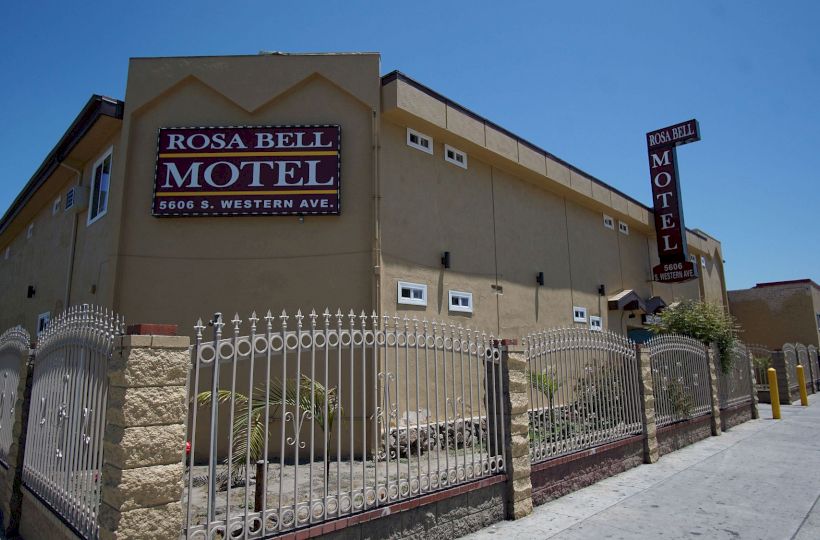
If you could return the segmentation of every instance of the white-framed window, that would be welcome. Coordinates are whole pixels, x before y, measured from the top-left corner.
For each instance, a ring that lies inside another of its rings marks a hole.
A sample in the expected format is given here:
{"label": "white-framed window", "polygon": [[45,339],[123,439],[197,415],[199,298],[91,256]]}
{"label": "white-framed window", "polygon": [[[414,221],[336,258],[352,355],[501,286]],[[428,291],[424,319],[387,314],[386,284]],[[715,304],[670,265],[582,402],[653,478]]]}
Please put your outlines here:
{"label": "white-framed window", "polygon": [[589,324],[590,330],[595,331],[603,331],[602,324],[602,318],[598,316],[589,316]]}
{"label": "white-framed window", "polygon": [[606,228],[614,230],[615,227],[614,222],[615,224],[614,218],[608,215],[604,214],[603,215],[603,224]]}
{"label": "white-framed window", "polygon": [[701,266],[704,268],[706,268],[707,264],[706,258],[705,256],[701,256]]}
{"label": "white-framed window", "polygon": [[108,149],[98,161],[94,165],[92,169],[92,173],[87,225],[90,225],[106,214],[108,207],[108,198],[110,186],[110,177],[112,165],[112,148]]}
{"label": "white-framed window", "polygon": [[573,306],[573,321],[576,322],[587,323],[587,310],[585,307]]}
{"label": "white-framed window", "polygon": [[444,145],[445,153],[445,160],[453,164],[463,168],[467,170],[467,157],[466,153],[461,151],[446,144]]}
{"label": "white-framed window", "polygon": [[34,223],[30,223],[27,229],[26,236],[27,239],[31,239],[33,235],[34,225]]}
{"label": "white-framed window", "polygon": [[689,255],[689,261],[694,264],[696,265],[697,263],[697,257],[694,255]]}
{"label": "white-framed window", "polygon": [[427,306],[427,286],[423,284],[414,283],[399,281],[397,285],[398,303],[401,304]]}
{"label": "white-framed window", "polygon": [[619,221],[618,224],[618,231],[624,234],[627,235],[629,234],[629,225],[623,221]]}
{"label": "white-framed window", "polygon": [[450,290],[448,296],[448,305],[449,311],[471,313],[473,312],[473,295],[469,292]]}
{"label": "white-framed window", "polygon": [[61,207],[61,197],[58,196],[54,201],[53,203],[52,210],[52,215],[56,215],[59,211]]}
{"label": "white-framed window", "polygon": [[410,128],[407,128],[407,144],[412,147],[425,152],[429,154],[433,154],[433,139],[430,137],[414,130]]}
{"label": "white-framed window", "polygon": [[50,319],[50,312],[46,312],[38,315],[37,327],[37,336],[44,331],[48,324]]}

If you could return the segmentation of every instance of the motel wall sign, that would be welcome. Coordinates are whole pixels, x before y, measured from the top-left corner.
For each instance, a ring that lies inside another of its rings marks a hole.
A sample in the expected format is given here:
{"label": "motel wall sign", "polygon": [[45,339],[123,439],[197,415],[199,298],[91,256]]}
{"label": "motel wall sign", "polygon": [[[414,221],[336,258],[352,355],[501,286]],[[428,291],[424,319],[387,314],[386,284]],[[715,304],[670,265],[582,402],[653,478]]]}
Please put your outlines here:
{"label": "motel wall sign", "polygon": [[685,122],[647,133],[647,143],[653,199],[654,218],[660,264],[653,268],[653,280],[660,282],[683,282],[698,278],[698,265],[689,260],[677,164],[676,146],[700,140],[699,126],[697,121],[693,119]]}
{"label": "motel wall sign", "polygon": [[340,214],[340,127],[336,125],[311,125],[307,126],[218,127],[161,128],[159,132],[152,214],[158,216],[310,215]]}

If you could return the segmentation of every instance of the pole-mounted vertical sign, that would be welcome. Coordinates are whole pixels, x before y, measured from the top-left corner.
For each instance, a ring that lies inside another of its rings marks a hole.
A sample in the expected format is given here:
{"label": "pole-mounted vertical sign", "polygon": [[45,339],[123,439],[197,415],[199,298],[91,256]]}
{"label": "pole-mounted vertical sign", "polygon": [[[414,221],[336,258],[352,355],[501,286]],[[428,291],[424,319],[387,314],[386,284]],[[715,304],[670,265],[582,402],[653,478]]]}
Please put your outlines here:
{"label": "pole-mounted vertical sign", "polygon": [[698,278],[698,265],[689,261],[677,165],[676,146],[700,140],[698,121],[694,119],[682,123],[647,133],[647,143],[653,199],[654,219],[660,264],[653,268],[653,280],[661,282],[682,282]]}

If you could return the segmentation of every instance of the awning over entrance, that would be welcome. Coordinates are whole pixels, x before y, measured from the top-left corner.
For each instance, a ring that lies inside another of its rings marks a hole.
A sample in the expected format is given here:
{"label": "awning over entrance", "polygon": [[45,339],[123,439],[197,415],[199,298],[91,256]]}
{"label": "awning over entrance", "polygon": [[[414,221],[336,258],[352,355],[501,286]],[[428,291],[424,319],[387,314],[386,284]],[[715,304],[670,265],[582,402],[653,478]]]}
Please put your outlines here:
{"label": "awning over entrance", "polygon": [[626,289],[608,298],[608,309],[612,311],[615,310],[640,311],[647,312],[647,306],[643,299],[632,289]]}
{"label": "awning over entrance", "polygon": [[666,302],[659,296],[654,296],[646,301],[646,313],[656,314],[658,313],[667,307]]}

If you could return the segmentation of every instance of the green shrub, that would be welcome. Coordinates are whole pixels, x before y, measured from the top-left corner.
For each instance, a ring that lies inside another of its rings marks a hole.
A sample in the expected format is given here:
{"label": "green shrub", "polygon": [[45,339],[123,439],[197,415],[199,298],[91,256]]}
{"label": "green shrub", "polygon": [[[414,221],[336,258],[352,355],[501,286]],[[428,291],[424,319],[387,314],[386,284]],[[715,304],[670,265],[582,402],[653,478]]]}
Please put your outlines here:
{"label": "green shrub", "polygon": [[720,358],[721,370],[727,374],[732,367],[733,357],[732,351],[736,341],[736,335],[741,331],[734,318],[726,312],[722,305],[692,300],[685,300],[663,310],[660,314],[660,322],[650,325],[650,329],[657,334],[678,334],[688,336],[708,344],[716,343]]}
{"label": "green shrub", "polygon": [[769,357],[758,357],[753,357],[753,362],[756,368],[760,370],[765,371],[771,367],[771,361]]}

